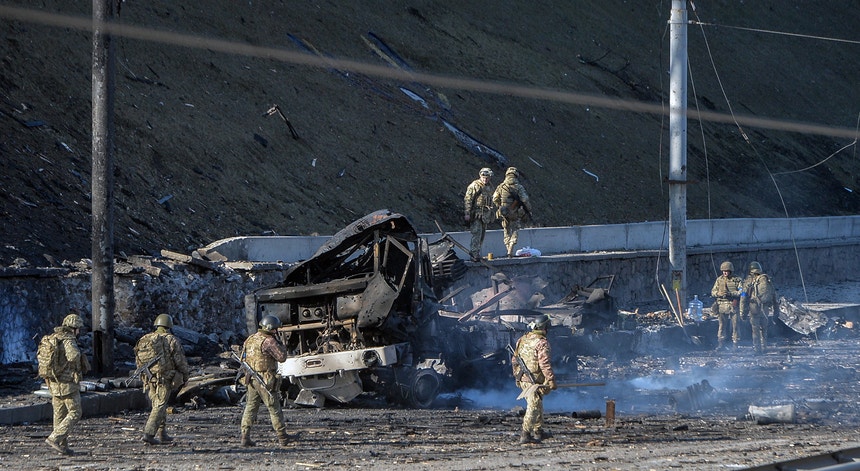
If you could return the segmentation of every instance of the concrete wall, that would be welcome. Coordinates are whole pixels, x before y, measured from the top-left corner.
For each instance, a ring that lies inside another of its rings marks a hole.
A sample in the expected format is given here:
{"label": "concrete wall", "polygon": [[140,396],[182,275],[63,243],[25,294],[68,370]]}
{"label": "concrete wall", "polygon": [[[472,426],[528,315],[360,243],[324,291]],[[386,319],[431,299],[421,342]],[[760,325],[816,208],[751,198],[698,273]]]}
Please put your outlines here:
{"label": "concrete wall", "polygon": [[[687,225],[687,248],[708,247],[760,247],[764,245],[786,246],[793,242],[804,243],[819,241],[844,241],[860,239],[860,216],[816,218],[688,220]],[[538,249],[545,255],[611,251],[659,250],[668,247],[668,225],[662,222],[524,229],[519,232],[519,247],[527,246]],[[276,236],[272,237],[236,237],[214,242],[200,251],[204,253],[216,252],[228,260],[248,260],[266,262],[303,260],[311,256],[329,237]],[[487,231],[483,252],[491,252],[498,256],[506,253],[500,228]],[[469,232],[448,232],[452,237],[464,246],[469,247],[470,236]],[[442,236],[438,233],[423,234],[432,242]]]}
{"label": "concrete wall", "polygon": [[[570,292],[575,285],[586,286],[600,276],[615,275],[611,293],[619,309],[632,310],[642,305],[652,305],[663,301],[658,284],[663,283],[671,290],[667,281],[669,272],[668,255],[666,251],[639,251],[546,256],[531,258],[498,259],[492,262],[493,271],[482,264],[469,263],[470,268],[462,282],[468,283],[473,287],[455,298],[455,302],[461,305],[468,302],[468,293],[491,286],[490,276],[499,270],[510,278],[518,276],[539,276],[549,284],[542,292],[545,296],[545,305],[557,302]],[[744,247],[714,250],[703,248],[687,251],[688,296],[691,300],[695,293],[708,307],[712,302],[710,291],[719,272],[719,264],[726,259],[733,262],[739,275],[744,277],[751,260],[759,261],[780,292],[802,292],[802,285],[860,280],[860,273],[857,268],[860,263],[860,241],[810,243],[795,250],[791,247],[770,247],[766,248]],[[833,302],[860,302],[860,300],[829,300]]]}

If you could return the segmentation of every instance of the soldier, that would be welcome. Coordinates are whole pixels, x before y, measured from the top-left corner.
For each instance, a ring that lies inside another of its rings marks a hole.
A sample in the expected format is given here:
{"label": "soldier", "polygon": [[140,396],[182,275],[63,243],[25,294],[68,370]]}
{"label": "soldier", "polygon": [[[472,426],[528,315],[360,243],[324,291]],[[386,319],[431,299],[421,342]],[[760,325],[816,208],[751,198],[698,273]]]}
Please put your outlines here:
{"label": "soldier", "polygon": [[504,241],[507,251],[507,257],[512,257],[514,247],[518,240],[518,232],[524,219],[532,216],[532,208],[527,194],[524,188],[518,181],[518,170],[514,167],[509,167],[506,172],[504,181],[496,188],[492,198],[493,203],[498,209],[497,215],[501,218],[504,236]]}
{"label": "soldier", "polygon": [[492,199],[494,188],[490,182],[493,172],[490,168],[482,168],[479,173],[479,178],[468,185],[464,199],[464,205],[465,209],[464,220],[469,225],[471,234],[470,257],[472,261],[479,261],[481,257],[481,249],[488,223],[492,221],[493,215]]}
{"label": "soldier", "polygon": [[519,444],[538,443],[544,438],[550,437],[548,433],[543,430],[543,396],[548,394],[557,387],[553,370],[551,364],[551,348],[546,337],[547,329],[550,321],[549,316],[544,315],[530,324],[531,330],[517,341],[516,356],[522,359],[534,378],[535,383],[531,382],[528,374],[522,370],[516,358],[512,358],[513,373],[518,387],[524,391],[534,384],[543,385],[532,394],[526,396],[527,406],[523,421]]}
{"label": "soldier", "polygon": [[90,365],[86,357],[81,351],[77,343],[77,338],[85,324],[78,314],[69,314],[64,319],[61,326],[55,327],[54,331],[45,342],[53,342],[46,360],[40,355],[39,361],[47,365],[40,365],[40,373],[44,372],[44,378],[52,396],[53,418],[53,432],[46,438],[45,443],[60,453],[66,455],[74,454],[68,447],[68,436],[71,430],[80,419],[82,415],[80,392],[80,383],[82,376],[90,371]]}
{"label": "soldier", "polygon": [[775,290],[768,275],[762,273],[762,266],[758,261],[752,261],[749,267],[749,274],[743,283],[743,294],[740,299],[740,317],[745,320],[748,314],[751,326],[753,345],[756,353],[764,353],[766,345],[768,319],[768,314],[775,304]]}
{"label": "soldier", "polygon": [[720,267],[722,274],[718,276],[712,288],[711,294],[716,300],[712,308],[712,313],[718,317],[718,333],[717,338],[718,342],[716,350],[722,350],[725,346],[725,341],[728,334],[728,321],[731,321],[733,347],[737,348],[739,340],[739,310],[740,290],[742,281],[739,277],[731,275],[734,271],[732,262],[724,261]]}
{"label": "soldier", "polygon": [[172,334],[173,320],[170,315],[163,313],[157,316],[154,322],[155,331],[144,335],[137,343],[134,350],[138,368],[155,361],[149,368],[150,377],[144,378],[144,389],[147,393],[151,404],[151,412],[145,425],[142,441],[154,445],[172,442],[173,438],[166,433],[166,408],[172,393],[180,388],[189,378],[189,367],[182,347],[179,340]]}
{"label": "soldier", "polygon": [[252,369],[260,375],[266,384],[261,384],[247,374],[244,378],[244,383],[247,387],[246,404],[241,422],[241,445],[247,447],[256,446],[250,437],[250,431],[262,402],[268,409],[272,425],[275,430],[281,446],[288,446],[291,438],[287,435],[285,422],[280,399],[281,378],[276,374],[277,363],[285,361],[287,357],[287,348],[277,339],[276,333],[282,322],[276,317],[269,314],[261,320],[258,331],[247,338],[244,344],[243,359]]}

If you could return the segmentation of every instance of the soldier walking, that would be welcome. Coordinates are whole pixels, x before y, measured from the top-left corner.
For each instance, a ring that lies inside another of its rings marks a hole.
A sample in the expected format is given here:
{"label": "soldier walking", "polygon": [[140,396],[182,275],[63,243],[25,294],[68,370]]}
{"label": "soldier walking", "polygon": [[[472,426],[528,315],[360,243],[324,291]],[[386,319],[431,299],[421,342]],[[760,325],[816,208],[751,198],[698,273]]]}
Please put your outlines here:
{"label": "soldier walking", "polygon": [[280,397],[281,378],[276,374],[277,363],[285,361],[287,357],[287,349],[278,339],[276,334],[281,322],[277,317],[270,315],[264,317],[259,324],[259,328],[256,333],[248,337],[244,343],[243,360],[261,377],[265,384],[261,384],[249,374],[245,375],[243,381],[247,387],[246,404],[241,421],[241,446],[250,447],[257,445],[251,439],[250,432],[261,404],[265,404],[268,409],[272,425],[276,433],[281,446],[288,446],[291,440],[287,433]]}
{"label": "soldier walking", "polygon": [[768,314],[775,304],[775,290],[769,276],[762,273],[762,266],[758,261],[752,261],[749,267],[749,274],[743,283],[745,296],[740,297],[740,315],[743,320],[749,315],[752,332],[752,339],[755,352],[760,354],[765,352],[767,336]]}
{"label": "soldier walking", "polygon": [[532,217],[532,209],[528,195],[518,179],[518,170],[514,167],[509,167],[506,172],[504,181],[496,189],[492,198],[493,203],[498,209],[498,215],[501,219],[504,237],[504,241],[507,251],[507,257],[513,257],[514,248],[518,241],[518,232],[525,218]]}
{"label": "soldier walking", "polygon": [[[519,444],[538,443],[550,436],[543,428],[543,396],[548,394],[557,387],[553,370],[551,364],[551,348],[546,336],[550,319],[548,315],[544,315],[530,324],[531,330],[518,340],[514,356],[523,360],[531,375],[522,369],[516,358],[512,358],[513,373],[518,387],[525,391],[534,384],[542,385],[532,393],[526,396],[527,406],[523,421]],[[533,384],[530,376],[534,378]]]}
{"label": "soldier walking", "polygon": [[469,224],[471,234],[470,257],[472,261],[480,261],[481,255],[481,249],[485,236],[487,226],[494,216],[492,201],[494,189],[489,179],[494,175],[490,168],[482,168],[479,173],[479,178],[468,185],[464,199],[465,212],[464,217],[465,222]]}
{"label": "soldier walking", "polygon": [[718,276],[712,288],[711,295],[717,300],[712,307],[712,313],[718,317],[717,350],[725,349],[725,342],[728,334],[729,320],[731,323],[733,347],[737,348],[740,339],[739,328],[739,310],[740,290],[742,283],[741,277],[733,276],[733,264],[728,261],[723,261],[720,267],[722,274]]}
{"label": "soldier walking", "polygon": [[69,314],[64,319],[61,326],[55,327],[53,333],[43,339],[46,349],[40,341],[39,356],[40,374],[44,379],[52,396],[53,420],[53,430],[44,442],[58,452],[65,455],[73,454],[68,445],[68,437],[71,430],[81,418],[82,412],[80,393],[80,383],[82,376],[90,371],[90,365],[86,357],[81,351],[77,343],[77,338],[85,324],[78,314]]}
{"label": "soldier walking", "polygon": [[137,367],[140,368],[154,361],[149,368],[149,374],[144,380],[144,389],[147,393],[151,404],[151,412],[145,425],[142,441],[154,445],[172,442],[173,438],[166,433],[166,408],[172,393],[180,388],[189,378],[189,367],[182,347],[179,340],[172,334],[173,320],[170,315],[163,313],[157,316],[154,322],[155,331],[144,335],[137,343],[134,349]]}

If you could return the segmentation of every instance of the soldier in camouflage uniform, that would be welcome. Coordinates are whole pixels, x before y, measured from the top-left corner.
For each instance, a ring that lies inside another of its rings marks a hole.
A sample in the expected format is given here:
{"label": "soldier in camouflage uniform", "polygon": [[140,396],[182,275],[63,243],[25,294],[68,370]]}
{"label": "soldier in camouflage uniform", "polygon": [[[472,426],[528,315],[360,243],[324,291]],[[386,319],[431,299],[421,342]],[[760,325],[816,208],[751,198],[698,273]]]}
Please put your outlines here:
{"label": "soldier in camouflage uniform", "polygon": [[740,288],[742,284],[741,278],[732,275],[734,270],[732,262],[724,261],[720,267],[722,274],[718,276],[712,288],[711,294],[716,300],[711,309],[713,315],[717,316],[718,320],[717,350],[723,349],[728,335],[728,322],[731,321],[733,347],[737,348],[740,339],[739,328],[739,314]]}
{"label": "soldier in camouflage uniform", "polygon": [[467,188],[464,199],[465,212],[464,217],[465,222],[469,224],[471,234],[470,255],[472,261],[479,261],[481,256],[481,249],[484,239],[487,226],[494,216],[492,201],[494,189],[489,179],[494,175],[490,168],[482,168],[479,173],[479,178],[473,181]]}
{"label": "soldier in camouflage uniform", "polygon": [[172,333],[173,321],[170,315],[164,313],[157,316],[154,322],[154,326],[156,330],[143,336],[135,346],[136,362],[138,368],[146,364],[158,355],[161,357],[150,368],[151,378],[144,378],[144,389],[147,393],[151,404],[151,412],[145,425],[142,440],[149,444],[164,444],[174,440],[166,432],[166,408],[172,393],[177,390],[188,380],[190,370],[182,347],[179,341]]}
{"label": "soldier in camouflage uniform", "polygon": [[[518,340],[515,352],[517,357],[521,358],[533,376],[536,384],[542,385],[535,393],[526,396],[527,406],[523,421],[519,444],[537,443],[550,435],[543,430],[543,396],[556,389],[555,377],[551,364],[551,348],[546,337],[550,319],[546,314],[531,323],[531,331],[527,333]],[[513,373],[518,387],[525,391],[533,384],[527,373],[522,370],[516,358],[512,358]]]}
{"label": "soldier in camouflage uniform", "polygon": [[287,434],[285,422],[280,399],[281,378],[276,374],[278,363],[287,360],[287,349],[277,338],[276,333],[281,324],[277,317],[269,315],[261,320],[258,331],[246,339],[244,346],[244,359],[252,369],[260,375],[266,384],[262,385],[249,375],[245,376],[243,382],[247,387],[246,404],[241,422],[241,445],[247,447],[256,446],[250,437],[250,430],[256,418],[261,403],[267,405],[272,425],[275,430],[281,446],[288,446],[291,439]]}
{"label": "soldier in camouflage uniform", "polygon": [[750,264],[748,277],[743,282],[744,294],[740,300],[740,315],[743,320],[748,316],[751,324],[753,345],[756,353],[764,353],[766,345],[767,333],[767,328],[769,320],[768,315],[775,303],[775,290],[768,275],[762,273],[762,265],[758,262],[753,260]]}
{"label": "soldier in camouflage uniform", "polygon": [[81,351],[77,343],[77,337],[84,325],[83,321],[78,314],[69,314],[64,319],[61,326],[55,327],[53,335],[58,342],[59,351],[56,357],[56,364],[51,365],[52,377],[46,377],[45,380],[52,396],[53,418],[53,431],[45,440],[46,444],[62,454],[71,455],[72,451],[68,447],[68,436],[71,430],[80,419],[82,415],[80,392],[80,383],[82,376],[90,371],[90,365],[86,357]]}
{"label": "soldier in camouflage uniform", "polygon": [[513,255],[513,250],[518,240],[518,232],[524,219],[532,216],[532,207],[527,193],[518,180],[518,170],[514,167],[509,167],[506,171],[505,179],[496,189],[492,198],[493,203],[498,209],[497,215],[501,218],[507,255],[510,259]]}

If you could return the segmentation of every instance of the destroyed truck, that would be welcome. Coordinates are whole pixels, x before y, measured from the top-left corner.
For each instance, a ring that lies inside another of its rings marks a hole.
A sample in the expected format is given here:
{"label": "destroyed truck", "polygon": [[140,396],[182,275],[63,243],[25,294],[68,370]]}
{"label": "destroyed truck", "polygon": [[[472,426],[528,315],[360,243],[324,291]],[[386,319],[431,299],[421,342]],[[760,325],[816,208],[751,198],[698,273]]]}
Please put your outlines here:
{"label": "destroyed truck", "polygon": [[248,328],[253,331],[261,317],[274,315],[283,322],[278,334],[289,350],[289,358],[278,365],[278,373],[288,379],[293,390],[298,390],[293,401],[300,405],[321,406],[327,398],[345,404],[367,390],[383,391],[390,399],[416,407],[429,407],[451,375],[451,361],[458,356],[449,354],[451,338],[442,329],[437,298],[442,283],[449,283],[465,270],[465,265],[444,241],[432,245],[421,238],[405,216],[381,209],[355,221],[336,234],[310,258],[290,268],[278,285],[257,290],[245,298]]}

